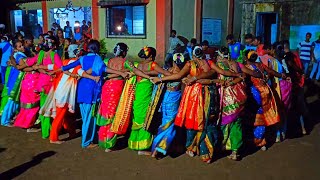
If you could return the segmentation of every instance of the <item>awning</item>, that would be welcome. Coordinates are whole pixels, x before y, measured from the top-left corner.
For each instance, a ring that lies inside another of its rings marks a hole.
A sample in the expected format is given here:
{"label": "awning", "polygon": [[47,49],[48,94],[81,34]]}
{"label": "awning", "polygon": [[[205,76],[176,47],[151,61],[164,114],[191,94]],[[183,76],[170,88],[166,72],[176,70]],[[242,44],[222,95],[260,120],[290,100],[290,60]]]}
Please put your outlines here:
{"label": "awning", "polygon": [[49,1],[55,1],[53,0],[10,0],[10,3],[13,4],[18,4],[25,3],[34,2]]}
{"label": "awning", "polygon": [[98,5],[103,7],[112,6],[116,6],[131,5],[135,5],[148,4],[150,0],[100,0],[98,3]]}

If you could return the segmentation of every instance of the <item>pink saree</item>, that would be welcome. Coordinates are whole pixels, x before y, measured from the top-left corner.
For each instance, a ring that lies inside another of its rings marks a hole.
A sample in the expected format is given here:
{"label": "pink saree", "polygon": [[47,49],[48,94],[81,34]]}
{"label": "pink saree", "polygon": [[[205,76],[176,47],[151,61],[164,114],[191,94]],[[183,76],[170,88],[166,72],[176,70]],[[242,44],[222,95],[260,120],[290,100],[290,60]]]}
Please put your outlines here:
{"label": "pink saree", "polygon": [[39,110],[39,107],[40,95],[34,91],[36,86],[36,82],[37,82],[39,77],[39,73],[35,72],[27,72],[21,84],[21,93],[20,95],[21,109],[15,121],[14,126],[24,128],[29,128],[33,126],[36,120],[37,114]]}

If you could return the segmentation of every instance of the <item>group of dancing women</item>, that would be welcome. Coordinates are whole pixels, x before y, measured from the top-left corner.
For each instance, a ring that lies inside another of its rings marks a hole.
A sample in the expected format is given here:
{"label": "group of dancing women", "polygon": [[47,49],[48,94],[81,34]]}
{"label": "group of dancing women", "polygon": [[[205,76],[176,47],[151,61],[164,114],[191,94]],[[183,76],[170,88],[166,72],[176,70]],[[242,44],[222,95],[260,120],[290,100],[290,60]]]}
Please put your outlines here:
{"label": "group of dancing women", "polygon": [[277,47],[269,47],[265,45],[265,54],[261,56],[251,50],[244,51],[240,61],[231,59],[229,48],[223,47],[218,51],[214,60],[204,60],[202,48],[198,46],[194,47],[190,58],[183,53],[175,53],[169,67],[163,68],[156,63],[156,49],[152,47],[145,47],[138,52],[139,62],[133,62],[126,58],[129,47],[124,43],[118,43],[114,48],[114,57],[102,59],[99,55],[100,46],[98,41],[92,39],[88,44],[88,52],[84,55],[78,56],[78,45],[71,44],[63,51],[69,55],[61,57],[56,53],[57,43],[54,37],[48,37],[46,44],[41,47],[34,57],[27,57],[24,53],[23,41],[18,40],[13,43],[14,51],[6,70],[5,83],[1,98],[1,106],[0,113],[2,126],[23,128],[30,132],[41,129],[42,138],[47,139],[54,144],[61,144],[65,142],[58,137],[64,132],[69,133],[69,139],[75,138],[77,133],[75,128],[77,106],[80,110],[82,123],[81,132],[82,140],[81,144],[83,148],[93,148],[98,146],[106,152],[116,151],[121,138],[127,137],[129,149],[137,151],[139,155],[149,155],[155,158],[160,158],[177,149],[177,144],[184,142],[185,153],[190,157],[199,156],[203,162],[208,163],[212,162],[217,152],[230,151],[229,159],[240,160],[242,150],[248,140],[261,150],[266,150],[268,143],[266,136],[267,129],[273,127],[277,129],[275,141],[279,142],[285,139],[288,115],[294,89],[300,87],[298,77],[303,78],[300,64],[293,60],[294,54],[289,51],[288,44],[281,44],[285,55],[281,57],[277,55]]}

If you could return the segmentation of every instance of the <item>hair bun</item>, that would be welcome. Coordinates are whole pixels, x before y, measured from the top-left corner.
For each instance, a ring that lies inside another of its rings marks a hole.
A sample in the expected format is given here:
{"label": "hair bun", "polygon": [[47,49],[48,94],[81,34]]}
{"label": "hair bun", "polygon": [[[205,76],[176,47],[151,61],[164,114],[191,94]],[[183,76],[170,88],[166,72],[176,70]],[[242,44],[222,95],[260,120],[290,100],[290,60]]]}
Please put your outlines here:
{"label": "hair bun", "polygon": [[193,55],[198,58],[201,58],[203,56],[203,52],[201,47],[200,46],[196,46],[193,51]]}

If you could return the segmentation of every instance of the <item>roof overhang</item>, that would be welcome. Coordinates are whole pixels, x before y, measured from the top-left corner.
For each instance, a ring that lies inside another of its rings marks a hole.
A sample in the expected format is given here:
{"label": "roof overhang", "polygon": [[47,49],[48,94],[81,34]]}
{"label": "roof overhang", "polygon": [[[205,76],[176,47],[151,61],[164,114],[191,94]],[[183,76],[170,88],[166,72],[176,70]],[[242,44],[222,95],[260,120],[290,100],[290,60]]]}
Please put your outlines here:
{"label": "roof overhang", "polygon": [[141,5],[148,4],[150,0],[100,0],[98,3],[98,5],[102,7],[115,6],[133,5]]}

